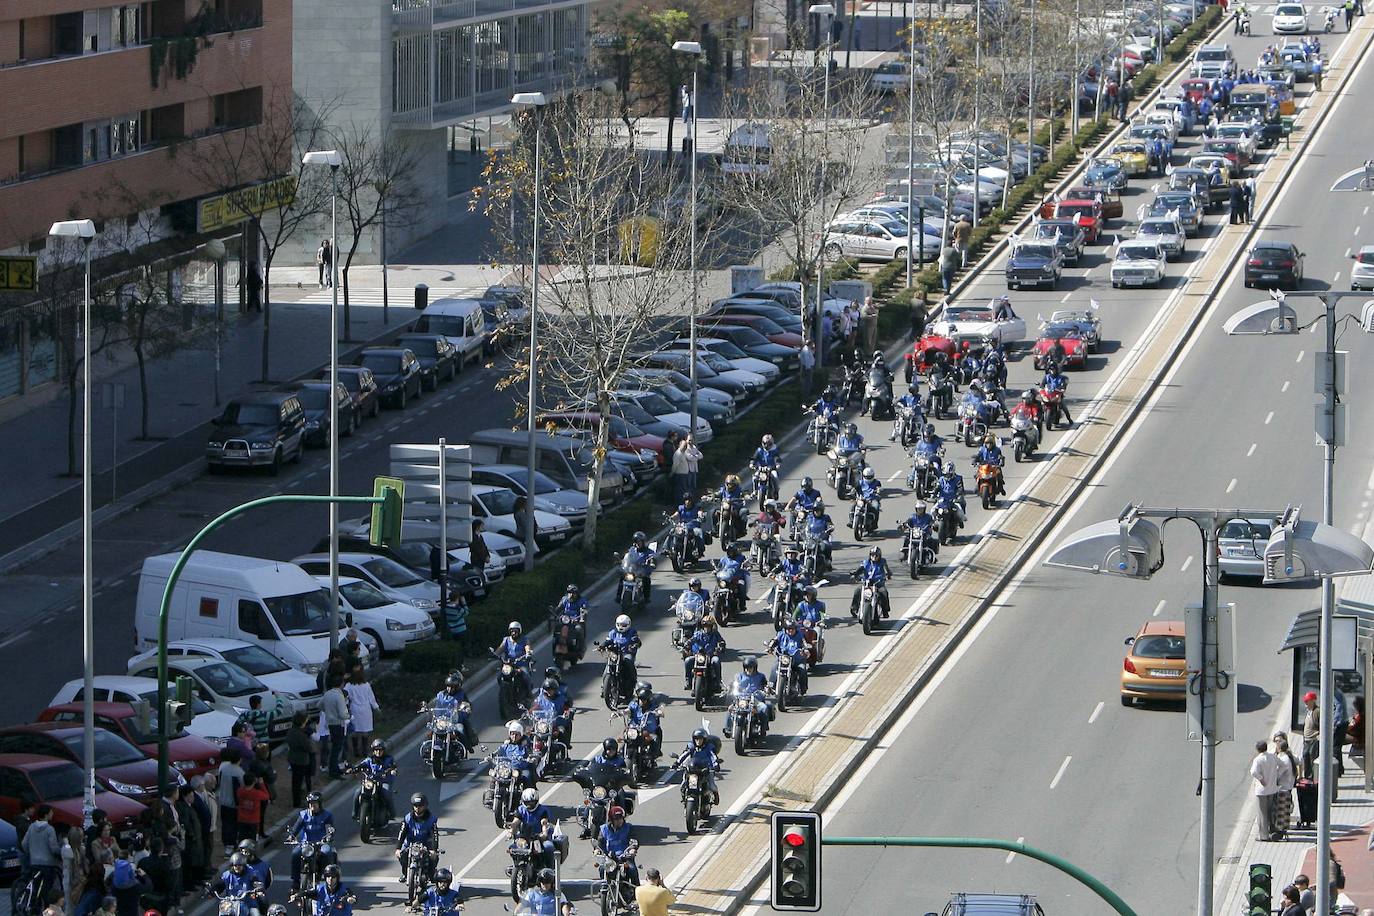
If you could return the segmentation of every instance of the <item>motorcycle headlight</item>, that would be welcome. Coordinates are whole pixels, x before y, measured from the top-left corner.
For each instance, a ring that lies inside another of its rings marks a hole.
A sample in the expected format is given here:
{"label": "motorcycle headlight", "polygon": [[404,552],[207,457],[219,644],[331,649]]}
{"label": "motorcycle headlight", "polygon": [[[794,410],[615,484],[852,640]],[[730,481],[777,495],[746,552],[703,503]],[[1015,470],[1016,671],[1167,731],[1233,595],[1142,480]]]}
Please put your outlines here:
{"label": "motorcycle headlight", "polygon": [[634,574],[630,572],[626,572],[624,575],[624,581],[629,582],[633,582],[635,578]]}
{"label": "motorcycle headlight", "polygon": [[601,800],[606,798],[608,793],[606,787],[600,786],[593,786],[591,794],[592,799]]}
{"label": "motorcycle headlight", "polygon": [[639,732],[637,728],[631,727],[626,730],[625,736],[627,741],[634,741],[639,739]]}
{"label": "motorcycle headlight", "polygon": [[501,668],[501,673],[503,676],[507,676],[511,675],[512,671],[512,667],[509,663],[504,663]]}

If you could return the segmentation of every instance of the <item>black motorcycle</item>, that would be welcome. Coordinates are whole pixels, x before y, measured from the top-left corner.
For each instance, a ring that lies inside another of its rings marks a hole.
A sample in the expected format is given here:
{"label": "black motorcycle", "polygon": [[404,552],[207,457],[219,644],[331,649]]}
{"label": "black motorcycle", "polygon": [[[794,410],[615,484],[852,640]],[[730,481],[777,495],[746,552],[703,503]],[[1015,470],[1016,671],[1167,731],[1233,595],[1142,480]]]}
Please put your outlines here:
{"label": "black motorcycle", "polygon": [[769,728],[768,717],[755,693],[744,695],[733,695],[724,728],[724,734],[728,737],[732,737],[736,756],[742,756],[748,747],[761,745],[767,735]]}
{"label": "black motorcycle", "polygon": [[912,469],[908,476],[908,485],[914,490],[917,497],[927,499],[934,493],[936,486],[939,472],[937,463],[935,459],[919,451],[912,451]]}
{"label": "black motorcycle", "polygon": [[629,717],[622,713],[617,713],[625,722],[621,740],[621,746],[629,768],[630,784],[637,785],[652,780],[657,769],[659,754],[656,750],[653,734],[630,722]]}
{"label": "black motorcycle", "polygon": [[950,376],[944,373],[930,376],[925,411],[928,416],[940,419],[944,419],[951,410],[953,405],[954,391],[954,383]]}
{"label": "black motorcycle", "polygon": [[862,541],[865,536],[878,534],[879,506],[879,500],[856,495],[850,514],[849,525],[856,541]]}
{"label": "black motorcycle", "polygon": [[669,532],[665,544],[665,550],[676,573],[680,573],[695,567],[699,559],[699,545],[693,531],[686,522],[679,518],[676,513],[668,513],[667,517],[670,524]]}
{"label": "black motorcycle", "polygon": [[498,828],[505,828],[511,816],[520,803],[520,796],[526,786],[524,776],[512,761],[504,757],[493,756],[487,758],[486,762],[489,766],[490,786],[482,795],[482,803],[493,812],[493,819]]}
{"label": "black motorcycle", "polygon": [[[294,845],[300,858],[300,879],[293,892],[297,895],[312,895],[322,879],[323,870],[326,866],[337,862],[337,855],[332,845],[333,829],[329,828],[322,842],[298,841],[288,841],[286,845]],[[302,899],[302,916],[313,916],[312,905]]]}
{"label": "black motorcycle", "polygon": [[777,500],[778,496],[778,473],[776,468],[757,466],[753,468],[753,483],[754,493],[760,512],[769,499]]}
{"label": "black motorcycle", "polygon": [[[531,745],[537,759],[543,761],[538,767],[539,772],[544,772],[567,761],[571,735],[566,733],[560,716],[555,715],[552,711],[530,710],[525,713],[523,720],[526,725],[526,734],[531,737]],[[570,709],[566,715],[569,731],[574,710]]]}
{"label": "black motorcycle", "polygon": [[922,538],[919,547],[913,547],[912,529],[904,525],[904,537],[902,549],[902,556],[908,564],[910,576],[913,580],[918,579],[922,572],[934,566],[937,556],[938,540],[929,534]]}
{"label": "black motorcycle", "polygon": [[499,716],[502,721],[508,721],[518,716],[520,709],[528,703],[531,689],[530,680],[524,666],[503,659],[493,648],[490,652],[491,657],[497,660],[500,666],[498,676],[498,708]]}
{"label": "black motorcycle", "polygon": [[938,541],[942,545],[954,544],[958,536],[959,523],[957,507],[951,505],[937,504],[934,512],[936,529],[939,533]]}
{"label": "black motorcycle", "polygon": [[894,419],[894,400],[891,376],[884,367],[873,367],[868,374],[864,395],[864,401],[860,411],[861,415],[868,413],[875,420]]}
{"label": "black motorcycle", "polygon": [[[512,864],[505,869],[509,878],[512,898],[518,901],[525,891],[534,886],[539,871],[545,867],[553,867],[555,863],[549,859],[543,847],[544,839],[537,826],[529,826],[517,820],[510,830],[511,841],[507,848]],[[558,863],[565,862],[569,849],[567,837],[555,826],[551,839],[554,845],[554,855],[558,856]]]}
{"label": "black motorcycle", "polygon": [[[786,712],[789,705],[799,702],[805,698],[805,677],[798,664],[791,656],[774,651],[775,641],[769,641],[769,649],[777,660],[777,671],[774,688],[778,712]],[[802,650],[803,657],[809,658],[809,650]]]}
{"label": "black motorcycle", "polygon": [[711,597],[711,611],[722,628],[741,618],[745,609],[733,576],[718,569],[716,573],[716,584]]}
{"label": "black motorcycle", "polygon": [[745,524],[743,514],[744,509],[743,500],[731,500],[727,501],[722,500],[716,511],[715,526],[716,533],[722,547],[742,537],[745,530]]}
{"label": "black motorcycle", "polygon": [[867,377],[865,369],[862,365],[857,364],[846,370],[841,392],[840,407],[847,407],[856,401],[861,401],[865,388]]}
{"label": "black motorcycle", "polygon": [[606,662],[603,674],[601,694],[607,708],[613,710],[618,709],[625,705],[632,696],[636,677],[635,662],[613,643],[595,643],[597,650],[606,654]]}
{"label": "black motorcycle", "polygon": [[716,697],[721,690],[715,670],[719,667],[719,660],[715,658],[716,664],[712,664],[712,657],[703,652],[697,652],[691,655],[692,675],[692,695],[694,708],[698,711],[703,710],[708,702]]}
{"label": "black motorcycle", "polygon": [[441,851],[435,844],[425,845],[412,843],[405,848],[407,900],[407,906],[413,909],[419,907],[429,886],[432,882],[438,863]]}
{"label": "black motorcycle", "polygon": [[550,611],[548,617],[549,630],[552,637],[552,653],[555,662],[560,671],[566,671],[582,660],[585,653],[586,639],[586,624],[583,616],[563,613],[556,604]]}
{"label": "black motorcycle", "polygon": [[[385,832],[392,815],[383,792],[381,778],[387,774],[374,774],[371,770],[360,765],[346,768],[345,772],[359,775],[361,783],[356,795],[354,805],[354,819],[358,822],[360,839],[364,843],[369,843],[375,832]],[[388,771],[390,776],[395,776],[395,766]]]}
{"label": "black motorcycle", "polygon": [[453,708],[421,706],[419,712],[431,714],[426,736],[420,743],[419,752],[421,760],[427,764],[434,778],[438,780],[466,760],[476,741],[470,725],[471,703],[464,701]]}
{"label": "black motorcycle", "polygon": [[634,813],[637,794],[631,787],[631,776],[629,770],[592,761],[583,765],[572,774],[571,779],[583,789],[584,796],[583,803],[575,808],[575,818],[582,827],[584,838],[595,836],[606,822],[609,808],[613,806],[623,807],[628,818]]}
{"label": "black motorcycle", "polygon": [[772,608],[772,619],[774,630],[780,630],[785,620],[791,617],[801,596],[802,589],[799,577],[780,571],[774,577]]}
{"label": "black motorcycle", "polygon": [[623,853],[614,856],[600,851],[596,856],[601,872],[601,879],[593,886],[593,894],[598,900],[601,913],[605,916],[626,916],[639,911],[635,901],[635,887],[631,879],[630,865],[634,860],[638,847],[637,841],[632,841]]}
{"label": "black motorcycle", "polygon": [[706,823],[710,818],[714,802],[708,789],[708,769],[704,766],[688,762],[684,771],[680,789],[680,796],[684,812],[685,828],[688,835],[695,834],[698,827]]}

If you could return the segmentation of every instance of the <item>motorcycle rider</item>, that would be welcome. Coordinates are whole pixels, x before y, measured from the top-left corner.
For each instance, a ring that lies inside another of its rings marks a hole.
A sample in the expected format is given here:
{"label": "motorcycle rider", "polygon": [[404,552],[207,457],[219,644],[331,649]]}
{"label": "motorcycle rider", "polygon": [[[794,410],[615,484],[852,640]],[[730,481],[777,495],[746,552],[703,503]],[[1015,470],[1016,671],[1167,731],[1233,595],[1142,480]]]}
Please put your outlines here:
{"label": "motorcycle rider", "polygon": [[652,737],[655,758],[662,755],[661,713],[658,702],[650,684],[641,680],[636,687],[635,696],[627,707],[628,723],[637,727]]}
{"label": "motorcycle rider", "polygon": [[798,587],[804,586],[807,578],[804,566],[800,558],[799,548],[794,544],[789,544],[785,549],[782,559],[768,572],[771,577],[780,573],[784,574],[796,582]]}
{"label": "motorcycle rider", "polygon": [[727,644],[717,628],[715,618],[707,613],[682,650],[684,671],[684,690],[688,691],[692,689],[694,661],[696,654],[703,654],[707,657],[709,670],[713,677],[715,686],[721,684],[720,654]]}
{"label": "motorcycle rider", "polygon": [[642,645],[642,641],[629,616],[622,614],[617,616],[613,626],[602,643],[604,647],[613,647],[621,653],[625,666],[622,670],[628,672],[628,680],[622,694],[628,694],[635,677],[637,651]]}
{"label": "motorcycle rider", "polygon": [[[797,620],[788,617],[783,623],[783,629],[777,633],[768,645],[778,658],[786,656],[791,659],[798,678],[798,687],[800,694],[806,695],[808,681],[806,644],[804,638],[799,634]],[[770,679],[773,690],[776,694],[782,687],[778,682],[779,664],[775,662]]]}
{"label": "motorcycle rider", "polygon": [[962,352],[957,367],[959,373],[966,384],[976,378],[981,370],[982,362],[977,355],[971,348],[968,341],[964,341],[961,346]]}
{"label": "motorcycle rider", "polygon": [[1074,422],[1068,408],[1067,395],[1068,380],[1059,366],[1050,365],[1045,373],[1041,386],[1047,391],[1060,391],[1063,395],[1059,407],[1070,424]]}
{"label": "motorcycle rider", "polygon": [[799,602],[795,610],[794,619],[802,626],[808,629],[823,629],[826,616],[826,603],[818,599],[818,592],[815,586],[807,585],[803,593],[803,600]]}
{"label": "motorcycle rider", "polygon": [[400,866],[399,883],[406,884],[406,875],[411,846],[437,849],[439,836],[437,816],[430,811],[426,796],[422,793],[416,792],[410,798],[411,810],[407,813],[402,821],[396,844],[395,854]]}
{"label": "motorcycle rider", "polygon": [[256,842],[252,839],[244,839],[238,843],[236,850],[246,856],[248,860],[248,871],[253,876],[254,880],[261,884],[264,890],[269,890],[273,882],[274,875],[269,863],[259,856]]}
{"label": "motorcycle rider", "polygon": [[1028,415],[1034,424],[1036,432],[1032,445],[1037,446],[1043,434],[1043,412],[1039,400],[1037,391],[1033,389],[1027,389],[1022,394],[1020,401],[1011,411],[1011,416]]}
{"label": "motorcycle rider", "polygon": [[919,427],[924,423],[924,416],[922,402],[920,395],[918,382],[914,379],[908,387],[908,392],[897,399],[896,403],[898,410],[898,420],[894,422],[893,430],[889,437],[889,441],[896,441],[898,437],[898,429],[900,421],[900,416],[903,411],[910,411],[912,416],[910,422],[914,428]]}
{"label": "motorcycle rider", "polygon": [[[602,824],[596,840],[596,847],[607,856],[622,863],[631,884],[635,886],[639,885],[639,873],[634,859],[639,843],[631,837],[631,826],[626,819],[625,809],[618,805],[613,805],[608,810],[606,823]],[[598,863],[598,875],[604,878],[604,870]]]}
{"label": "motorcycle rider", "polygon": [[510,816],[508,823],[512,838],[524,837],[534,843],[538,843],[540,867],[553,867],[556,848],[553,838],[553,817],[548,807],[541,802],[538,791],[533,788],[525,788],[521,794],[521,802]]}
{"label": "motorcycle rider", "polygon": [[904,546],[901,552],[902,559],[908,559],[908,549],[920,549],[921,545],[928,541],[935,541],[930,545],[938,553],[938,539],[933,536],[933,518],[927,511],[927,503],[923,500],[918,500],[912,513],[905,522],[905,527],[911,532],[910,547]]}
{"label": "motorcycle rider", "polygon": [[[705,728],[697,728],[693,732],[687,747],[680,753],[675,762],[675,767],[681,767],[689,761],[695,766],[700,766],[704,769],[705,791],[709,793],[713,805],[719,804],[719,797],[715,778],[721,766],[721,760],[709,740],[709,735]],[[752,660],[757,675],[757,662],[751,658],[746,660],[746,664]],[[761,682],[763,676],[758,675]]]}
{"label": "motorcycle rider", "polygon": [[[385,740],[378,738],[371,742],[368,756],[355,765],[354,769],[362,772],[376,781],[384,802],[389,819],[395,817],[393,790],[397,764],[393,756],[388,753]],[[355,821],[359,819],[363,797],[361,786],[354,795],[353,816]]]}
{"label": "motorcycle rider", "polygon": [[573,916],[574,909],[565,896],[555,890],[555,874],[552,868],[545,868],[538,873],[537,886],[528,889],[523,893],[515,911],[518,916]]}
{"label": "motorcycle rider", "polygon": [[723,576],[730,582],[736,593],[738,603],[741,608],[745,607],[748,599],[748,592],[751,581],[750,574],[746,567],[746,559],[741,553],[737,545],[729,542],[725,547],[725,555],[716,561],[717,573]]}
{"label": "motorcycle rider", "polygon": [[[623,565],[636,570],[642,570],[643,580],[644,600],[647,605],[651,591],[651,574],[656,562],[654,551],[647,545],[647,536],[641,531],[636,531],[632,537],[632,544],[625,554]],[[620,600],[623,580],[617,589],[616,600]]]}
{"label": "motorcycle rider", "polygon": [[[583,628],[579,631],[584,634],[587,621],[587,615],[590,604],[580,593],[580,587],[575,583],[571,583],[566,587],[565,594],[560,600],[554,612],[555,617],[568,616],[575,626],[579,625]],[[575,649],[579,655],[582,648],[579,644]]]}
{"label": "motorcycle rider", "polygon": [[512,720],[506,723],[507,736],[493,756],[508,760],[519,773],[525,787],[537,787],[534,756],[530,742],[526,740],[524,724],[517,720]]}
{"label": "motorcycle rider", "polygon": [[824,569],[828,569],[831,565],[832,555],[832,548],[830,540],[834,530],[834,523],[830,516],[826,513],[824,501],[817,501],[808,516],[805,523],[805,530],[808,535],[817,539],[819,558]]}
{"label": "motorcycle rider", "polygon": [[1006,387],[1007,369],[1002,345],[998,343],[993,346],[984,357],[980,371],[982,376],[996,387]]}
{"label": "motorcycle rider", "polygon": [[1004,495],[1006,491],[1001,470],[1004,466],[1005,459],[1002,451],[998,445],[996,436],[989,432],[983,439],[981,445],[972,462],[975,467],[985,464],[993,465],[998,469],[997,478],[997,495]]}
{"label": "motorcycle rider", "polygon": [[890,617],[890,602],[885,582],[892,577],[892,572],[879,547],[873,546],[869,552],[869,556],[853,575],[858,582],[853,593],[850,610],[852,617],[858,617],[860,600],[865,586],[873,585],[881,618]]}
{"label": "motorcycle rider", "polygon": [[838,425],[838,416],[841,410],[838,394],[832,385],[825,388],[816,402],[808,408],[815,416],[815,423],[820,424],[834,432]]}
{"label": "motorcycle rider", "polygon": [[1066,358],[1066,352],[1059,338],[1055,338],[1043,357],[1043,362],[1047,371],[1058,368],[1063,365]]}
{"label": "motorcycle rider", "polygon": [[775,443],[772,434],[765,434],[762,438],[760,446],[754,452],[750,462],[750,470],[756,472],[760,469],[767,469],[771,471],[771,486],[775,491],[781,466],[781,451]]}
{"label": "motorcycle rider", "polygon": [[248,868],[248,856],[236,851],[229,858],[227,867],[211,885],[211,889],[217,894],[227,897],[241,897],[253,912],[258,912],[266,899],[265,890]]}
{"label": "motorcycle rider", "polygon": [[688,586],[679,596],[676,603],[677,607],[683,609],[681,616],[699,620],[709,602],[709,596],[704,589],[701,579],[695,576],[688,580]]}
{"label": "motorcycle rider", "polygon": [[822,493],[814,487],[814,481],[808,476],[801,479],[799,488],[785,506],[787,511],[793,511],[799,509],[806,511],[823,499]]}
{"label": "motorcycle rider", "polygon": [[454,876],[450,869],[443,867],[436,870],[434,877],[434,885],[426,892],[422,906],[422,916],[450,916],[463,909],[459,891],[452,887]]}
{"label": "motorcycle rider", "polygon": [[533,649],[523,635],[523,625],[517,620],[513,620],[508,623],[507,635],[495,650],[498,660],[512,665],[519,675],[522,683],[522,695],[528,695],[531,686],[529,673],[534,661]]}
{"label": "motorcycle rider", "polygon": [[[460,719],[464,744],[470,749],[478,744],[477,736],[467,714],[459,711],[460,705],[468,701],[464,689],[464,678],[460,671],[454,669],[446,678],[444,686],[430,703],[431,711],[445,711],[452,717]],[[432,736],[432,730],[427,728],[427,736]]]}
{"label": "motorcycle rider", "polygon": [[955,509],[958,527],[962,528],[966,520],[966,507],[965,503],[963,479],[958,473],[952,461],[945,465],[941,474],[937,480],[936,493],[937,505]]}
{"label": "motorcycle rider", "polygon": [[[294,822],[287,832],[287,836],[294,839],[297,844],[304,843],[315,844],[321,864],[328,864],[337,860],[336,853],[328,846],[336,829],[332,813],[323,808],[321,793],[312,791],[306,797],[306,808],[299,812]],[[292,853],[291,863],[292,887],[299,887],[302,868],[302,853],[299,846]]]}
{"label": "motorcycle rider", "polygon": [[323,880],[311,891],[295,896],[298,900],[303,898],[313,902],[315,916],[352,916],[353,908],[356,898],[350,889],[342,883],[342,873],[339,864],[330,864],[323,869]]}
{"label": "motorcycle rider", "polygon": [[[753,656],[745,656],[742,660],[741,672],[736,675],[731,689],[732,697],[753,696],[759,710],[770,721],[774,720],[776,713],[772,703],[767,700],[767,681],[764,675],[759,671],[757,658]],[[724,733],[726,737],[731,737],[732,714],[728,714]]]}
{"label": "motorcycle rider", "polygon": [[876,521],[879,516],[881,507],[881,494],[882,486],[872,467],[866,467],[862,474],[857,487],[857,495],[861,498],[869,501],[869,510],[875,521],[874,527],[876,528]]}
{"label": "motorcycle rider", "polygon": [[778,533],[785,524],[785,519],[779,510],[776,499],[767,499],[754,522],[756,533],[761,537],[769,533]]}
{"label": "motorcycle rider", "polygon": [[542,683],[541,688],[530,705],[530,712],[538,716],[552,716],[552,731],[561,735],[561,739],[565,746],[571,746],[573,707],[566,691],[558,680],[546,677]]}
{"label": "motorcycle rider", "polygon": [[851,422],[847,425],[837,441],[836,449],[839,454],[846,456],[864,447],[864,438],[858,431],[857,424]]}
{"label": "motorcycle rider", "polygon": [[694,497],[689,492],[683,498],[675,513],[675,518],[684,525],[692,537],[695,544],[695,555],[700,556],[704,551],[705,542],[702,527],[702,511],[696,506]]}
{"label": "motorcycle rider", "polygon": [[[913,448],[913,457],[918,456],[924,457],[930,462],[936,473],[940,471],[942,463],[941,453],[944,446],[943,439],[936,434],[936,430],[933,424],[926,423],[920,439]],[[909,486],[915,487],[914,466],[908,481]]]}

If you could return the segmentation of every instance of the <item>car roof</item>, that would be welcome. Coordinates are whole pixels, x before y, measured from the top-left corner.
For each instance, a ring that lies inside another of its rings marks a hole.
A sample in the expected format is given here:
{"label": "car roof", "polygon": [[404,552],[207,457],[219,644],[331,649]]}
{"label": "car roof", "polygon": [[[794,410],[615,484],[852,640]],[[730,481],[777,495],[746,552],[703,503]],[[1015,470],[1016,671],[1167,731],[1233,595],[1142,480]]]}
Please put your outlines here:
{"label": "car roof", "polygon": [[84,735],[84,726],[80,723],[73,724],[66,722],[34,722],[0,727],[0,734],[27,732],[35,732],[49,734],[60,740],[63,736]]}
{"label": "car roof", "polygon": [[371,354],[392,355],[400,355],[404,352],[409,352],[409,348],[399,347],[388,347],[377,346],[373,347],[366,347],[361,351],[363,355]]}
{"label": "car roof", "polygon": [[1260,239],[1255,241],[1253,248],[1289,249],[1295,247],[1294,243],[1282,240],[1270,239]]}
{"label": "car roof", "polygon": [[197,638],[185,638],[168,642],[168,647],[180,647],[201,648],[221,652],[233,650],[258,645],[247,641],[223,637],[199,637]]}
{"label": "car roof", "polygon": [[[206,656],[187,655],[175,657],[174,663],[188,670],[193,671],[212,664],[228,664],[237,666],[233,662]],[[148,678],[156,683],[156,678]],[[174,662],[169,657],[169,663]]]}
{"label": "car roof", "polygon": [[[137,714],[132,704],[126,702],[106,701],[100,701],[93,704],[95,714],[114,719],[132,718]],[[54,704],[45,708],[42,712],[55,711],[80,711],[84,709],[84,703],[77,701],[68,703]]]}
{"label": "car roof", "polygon": [[1138,634],[1139,636],[1158,635],[1164,635],[1185,636],[1185,625],[1184,621],[1150,620],[1142,626]]}
{"label": "car roof", "polygon": [[30,771],[62,766],[76,767],[76,764],[65,758],[42,755],[16,753],[14,754],[0,754],[0,766],[9,767],[25,771]]}
{"label": "car roof", "polygon": [[284,401],[295,396],[294,391],[263,391],[261,392],[252,392],[232,399],[229,404],[269,404],[278,405]]}

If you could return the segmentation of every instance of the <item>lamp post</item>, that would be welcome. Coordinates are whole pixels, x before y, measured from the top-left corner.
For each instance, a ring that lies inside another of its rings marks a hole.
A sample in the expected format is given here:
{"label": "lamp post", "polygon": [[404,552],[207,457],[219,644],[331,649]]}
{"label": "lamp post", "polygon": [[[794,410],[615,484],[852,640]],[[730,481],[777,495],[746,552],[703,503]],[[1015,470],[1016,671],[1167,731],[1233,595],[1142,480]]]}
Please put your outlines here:
{"label": "lamp post", "polygon": [[526,518],[524,526],[525,571],[533,569],[535,549],[534,528],[534,489],[536,457],[537,345],[540,250],[539,234],[542,181],[542,111],[548,100],[542,92],[515,93],[510,102],[516,107],[533,109],[535,118],[534,197],[531,219],[532,225],[532,262],[527,404],[527,479]]}
{"label": "lamp post", "polygon": [[[915,49],[915,0],[909,4],[908,67],[909,78],[908,93],[907,170],[907,224],[909,228],[913,226],[914,188],[915,114],[916,68]],[[908,239],[905,269],[905,288],[911,290],[913,275],[912,246]],[[920,258],[924,259],[924,215],[922,211],[921,218],[921,225],[917,227],[918,236],[921,246]]]}
{"label": "lamp post", "polygon": [[[1030,18],[1028,77],[1027,168],[1028,175],[1034,172],[1035,120],[1035,64],[1036,42],[1036,0],[1030,0]],[[1049,148],[1053,149],[1053,111],[1051,107],[1051,124]]]}
{"label": "lamp post", "polygon": [[[826,59],[823,83],[823,115],[821,167],[823,176],[828,160],[829,130],[829,94],[834,45],[832,29],[829,19],[824,19],[826,42]],[[822,243],[817,258],[815,317],[812,323],[818,333],[823,323],[824,241],[825,232],[821,232]],[[827,2],[810,5],[808,13],[821,17],[834,17],[836,12],[835,6]],[[825,341],[820,341],[816,349],[816,366],[821,369],[824,361]],[[823,210],[826,193],[822,182],[821,191],[821,202]]]}
{"label": "lamp post", "polygon": [[215,314],[215,329],[214,333],[215,347],[214,380],[213,387],[214,405],[218,408],[221,404],[220,379],[222,356],[223,290],[223,265],[226,254],[226,248],[222,240],[213,238],[204,243],[203,250],[214,262],[215,288],[214,292]]}
{"label": "lamp post", "polygon": [[386,195],[389,190],[389,184],[386,180],[378,179],[372,184],[379,198],[380,232],[380,257],[382,274],[383,314],[384,325],[389,324],[388,272],[386,240]]}
{"label": "lamp post", "polygon": [[338,400],[336,395],[338,384],[338,281],[337,210],[337,174],[342,162],[341,154],[337,150],[307,151],[301,160],[304,166],[329,166],[331,182],[331,246],[330,275],[331,279],[329,405],[329,495],[331,499],[328,512],[329,540],[330,608],[330,650],[338,645],[339,576],[338,505],[334,500],[338,495],[339,456],[338,451]]}
{"label": "lamp post", "polygon": [[697,124],[699,116],[698,97],[698,74],[702,51],[701,43],[694,41],[677,41],[671,46],[674,52],[690,55],[692,59],[691,120],[691,158],[689,166],[690,206],[690,238],[689,269],[691,276],[691,306],[689,320],[689,377],[691,382],[690,401],[690,431],[695,434],[698,419],[698,393],[696,381],[697,341],[697,317],[699,305],[699,280],[697,268]]}
{"label": "lamp post", "polygon": [[81,334],[83,345],[82,358],[83,412],[82,523],[83,583],[82,592],[83,676],[83,762],[84,768],[83,815],[84,827],[92,826],[95,806],[95,781],[93,657],[94,649],[93,620],[93,567],[92,494],[93,472],[92,438],[91,323],[91,244],[96,234],[93,220],[79,219],[54,222],[50,229],[50,236],[62,238],[79,238],[82,242],[84,269],[84,298]]}
{"label": "lamp post", "polygon": [[[1323,400],[1317,419],[1317,435],[1323,444],[1322,505],[1322,525],[1333,526],[1333,485],[1336,448],[1344,443],[1345,406],[1340,402],[1340,383],[1344,380],[1345,352],[1336,350],[1337,303],[1344,298],[1370,299],[1368,293],[1332,291],[1293,295],[1303,298],[1318,298],[1324,306],[1323,313],[1305,325],[1298,325],[1295,309],[1287,304],[1287,294],[1276,290],[1270,292],[1270,299],[1241,309],[1224,322],[1223,329],[1229,335],[1268,335],[1297,334],[1321,320],[1325,321],[1325,349],[1318,354],[1316,383],[1320,386]],[[1319,634],[1320,702],[1327,711],[1320,716],[1320,737],[1318,791],[1316,912],[1330,912],[1330,810],[1334,780],[1331,700],[1334,694],[1331,640],[1334,605],[1334,584],[1328,575],[1322,578]],[[1374,328],[1374,309],[1366,307],[1360,323],[1367,332]]]}

